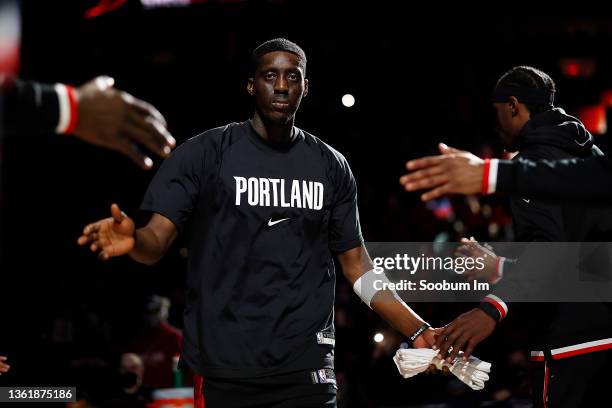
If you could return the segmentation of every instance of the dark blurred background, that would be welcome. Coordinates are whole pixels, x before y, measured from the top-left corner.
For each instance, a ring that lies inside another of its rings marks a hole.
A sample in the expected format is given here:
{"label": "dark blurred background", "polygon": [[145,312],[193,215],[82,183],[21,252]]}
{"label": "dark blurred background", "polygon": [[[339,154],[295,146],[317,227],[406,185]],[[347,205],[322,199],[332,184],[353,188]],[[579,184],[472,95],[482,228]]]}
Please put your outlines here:
{"label": "dark blurred background", "polygon": [[[504,197],[455,197],[424,206],[415,194],[404,193],[397,182],[407,160],[435,152],[439,141],[489,157],[503,155],[495,135],[490,95],[498,76],[514,65],[532,65],[550,74],[558,84],[557,105],[580,117],[595,136],[597,144],[608,153],[610,143],[606,123],[612,103],[611,47],[612,19],[599,10],[551,15],[550,10],[511,10],[505,12],[435,6],[421,11],[401,2],[230,1],[174,1],[85,1],[75,2],[23,1],[20,78],[78,85],[102,73],[115,77],[117,87],[154,104],[166,117],[169,128],[179,143],[209,128],[249,118],[253,108],[245,90],[250,50],[267,39],[284,36],[301,45],[307,53],[310,93],[297,117],[297,125],[322,138],[346,155],[358,182],[362,227],[367,241],[454,241],[472,235],[483,241],[512,240],[509,211]],[[93,406],[99,406],[118,373],[121,353],[134,352],[142,357],[151,387],[171,386],[177,381],[169,362],[181,334],[185,264],[179,241],[162,262],[151,268],[121,258],[104,264],[75,243],[85,223],[108,216],[110,203],[117,202],[141,224],[148,220],[137,208],[154,171],[142,172],[124,157],[83,144],[72,137],[29,138],[27,134],[4,141],[2,169],[2,259],[0,267],[0,355],[8,355],[13,369],[0,379],[0,385],[77,385]],[[475,354],[493,363],[493,376],[485,391],[476,393],[449,377],[434,374],[403,381],[390,358],[403,340],[361,303],[340,274],[337,287],[337,336],[336,359],[340,407],[479,406],[528,406],[529,379],[522,326],[511,317]],[[415,310],[437,327],[473,304],[415,304]],[[347,107],[341,103],[345,93],[355,97],[355,106]],[[168,308],[168,318],[152,319]],[[374,334],[383,334],[383,341],[374,342]]]}

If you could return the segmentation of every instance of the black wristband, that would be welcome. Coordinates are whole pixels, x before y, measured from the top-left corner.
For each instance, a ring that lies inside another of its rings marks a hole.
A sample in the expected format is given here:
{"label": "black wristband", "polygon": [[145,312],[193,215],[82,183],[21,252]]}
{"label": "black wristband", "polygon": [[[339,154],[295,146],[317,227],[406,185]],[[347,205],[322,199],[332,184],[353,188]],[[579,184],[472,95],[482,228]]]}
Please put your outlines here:
{"label": "black wristband", "polygon": [[412,344],[416,338],[420,335],[426,330],[431,327],[428,323],[425,322],[422,326],[421,326],[411,335],[409,339],[411,343]]}
{"label": "black wristband", "polygon": [[489,316],[496,322],[502,321],[502,317],[497,308],[488,302],[481,302],[478,307]]}

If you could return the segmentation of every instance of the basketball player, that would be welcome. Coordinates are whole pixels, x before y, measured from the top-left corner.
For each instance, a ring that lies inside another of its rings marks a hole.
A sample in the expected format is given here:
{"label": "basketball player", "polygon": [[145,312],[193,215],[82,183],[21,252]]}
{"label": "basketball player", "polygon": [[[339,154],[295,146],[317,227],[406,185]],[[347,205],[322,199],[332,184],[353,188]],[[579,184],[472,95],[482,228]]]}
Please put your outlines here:
{"label": "basketball player", "polygon": [[[612,359],[612,310],[609,304],[598,302],[585,303],[553,303],[533,305],[522,319],[529,328],[532,346],[532,361],[539,365],[534,372],[534,407],[590,407],[607,398],[604,385],[612,380],[608,367]],[[586,130],[580,121],[554,106],[555,83],[547,74],[532,67],[521,66],[511,69],[502,76],[495,87],[493,99],[499,134],[506,150],[520,152],[515,160],[524,160],[523,165],[534,160],[547,160],[549,168],[554,169],[553,161],[605,163],[603,153],[595,146],[592,135]],[[552,203],[522,196],[511,199],[515,240],[519,242],[592,242],[610,241],[610,212],[604,209],[576,205],[565,202]],[[498,322],[507,316],[508,306],[499,294],[505,282],[503,278],[500,283],[479,307],[460,316],[442,330],[436,344],[442,355],[452,346],[451,358],[464,349],[468,355],[479,342],[490,335]],[[455,156],[469,170],[460,176],[466,185],[471,184],[475,174],[472,170],[483,162],[466,152],[458,152],[441,145],[442,152]],[[435,177],[437,186],[447,184],[446,175],[435,168],[420,169],[420,177],[404,176],[401,181],[411,190],[418,183],[422,188],[424,179]],[[494,191],[491,181],[498,172],[498,162],[486,161],[480,181],[483,191],[488,193]],[[548,180],[542,179],[535,183],[544,184]],[[596,180],[583,180],[592,185]],[[415,168],[419,165],[409,164],[409,168]],[[547,175],[540,170],[539,176]]]}
{"label": "basketball player", "polygon": [[104,260],[126,254],[138,262],[152,264],[162,258],[179,233],[189,238],[189,254],[182,362],[198,373],[195,383],[196,405],[208,407],[335,407],[336,384],[333,369],[334,333],[333,318],[335,272],[332,255],[336,255],[344,274],[364,301],[399,331],[412,339],[415,347],[431,347],[435,332],[392,292],[371,290],[365,282],[373,273],[370,258],[363,244],[358,213],[356,184],[346,159],[338,152],[311,134],[294,126],[295,116],[303,97],[307,97],[306,55],[300,47],[285,39],[273,39],[254,49],[252,77],[248,79],[247,90],[256,103],[253,119],[212,129],[185,142],[164,162],[146,192],[141,209],[154,213],[146,226],[135,230],[134,222],[113,205],[111,217],[86,226],[78,244],[87,245]]}

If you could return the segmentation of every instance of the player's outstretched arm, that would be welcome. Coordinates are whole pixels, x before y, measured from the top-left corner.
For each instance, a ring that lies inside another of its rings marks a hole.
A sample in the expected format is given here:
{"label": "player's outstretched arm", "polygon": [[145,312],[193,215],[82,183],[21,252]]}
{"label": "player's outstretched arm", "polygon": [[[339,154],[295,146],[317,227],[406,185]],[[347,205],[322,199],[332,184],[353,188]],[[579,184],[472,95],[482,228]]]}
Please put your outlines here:
{"label": "player's outstretched arm", "polygon": [[111,209],[111,217],[103,219],[88,225],[84,228],[83,233],[78,239],[78,244],[83,246],[88,244],[91,251],[97,253],[100,259],[104,260],[128,254],[131,258],[141,263],[152,265],[162,258],[176,237],[177,231],[173,223],[165,217],[156,213],[145,227],[136,229],[133,220],[120,210],[118,204],[112,204]]}
{"label": "player's outstretched arm", "polygon": [[[403,334],[409,338],[419,331],[426,322],[405,303],[398,298],[397,295],[387,290],[383,290],[376,293],[372,298],[369,306],[386,321]],[[364,275],[374,268],[369,255],[365,247],[363,245],[338,254],[338,259],[341,265],[344,275],[354,287],[357,281],[363,277],[363,293],[369,290],[364,286],[371,286],[371,282],[366,282],[370,279],[365,279]],[[435,342],[436,329],[431,328],[427,328],[420,333],[413,341],[413,346],[417,348],[430,348]]]}
{"label": "player's outstretched arm", "polygon": [[406,166],[410,172],[400,178],[400,182],[407,191],[414,191],[424,189],[429,190],[421,195],[421,200],[426,201],[448,194],[475,194],[482,191],[482,183],[484,171],[484,161],[471,153],[452,148],[440,142],[439,147],[441,155],[426,157],[409,161]]}

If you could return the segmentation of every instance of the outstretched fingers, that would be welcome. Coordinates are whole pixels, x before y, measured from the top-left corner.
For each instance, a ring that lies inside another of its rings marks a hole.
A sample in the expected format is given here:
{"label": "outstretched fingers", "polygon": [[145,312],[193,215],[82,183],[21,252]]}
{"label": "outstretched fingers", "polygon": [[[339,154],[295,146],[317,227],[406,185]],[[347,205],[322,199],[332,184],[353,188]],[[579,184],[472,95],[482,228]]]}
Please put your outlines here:
{"label": "outstretched fingers", "polygon": [[411,171],[413,171],[434,166],[438,164],[443,160],[443,156],[428,156],[422,158],[411,160],[406,163],[406,168]]}
{"label": "outstretched fingers", "polygon": [[448,183],[446,183],[429,191],[421,195],[421,200],[425,202],[428,201],[439,198],[450,193],[451,191],[451,185]]}
{"label": "outstretched fingers", "polygon": [[83,230],[82,235],[78,238],[77,243],[82,246],[84,245],[91,244],[94,240],[94,234],[98,233],[100,227],[98,223],[91,223],[93,224],[88,224]]}
{"label": "outstretched fingers", "polygon": [[126,217],[126,215],[120,208],[117,204],[113,203],[111,206],[111,214],[113,218],[116,223],[121,223]]}

